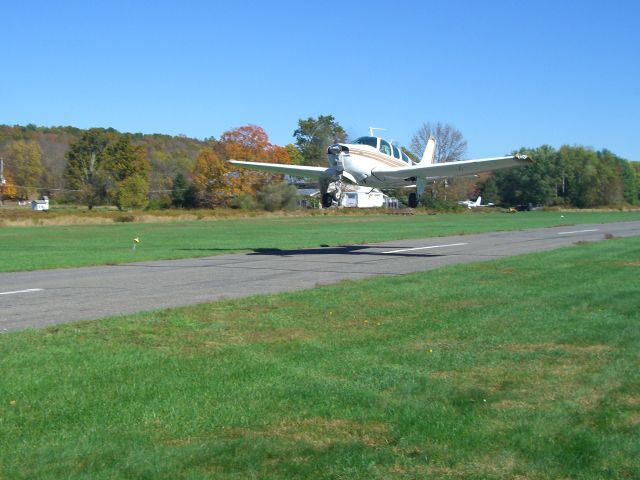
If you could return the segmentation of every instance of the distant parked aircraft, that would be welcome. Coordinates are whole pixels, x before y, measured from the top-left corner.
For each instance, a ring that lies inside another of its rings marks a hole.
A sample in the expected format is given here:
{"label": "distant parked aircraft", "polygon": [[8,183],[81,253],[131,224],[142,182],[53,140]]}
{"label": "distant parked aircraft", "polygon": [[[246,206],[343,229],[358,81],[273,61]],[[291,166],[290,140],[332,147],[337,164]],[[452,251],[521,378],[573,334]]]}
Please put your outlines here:
{"label": "distant parked aircraft", "polygon": [[436,140],[430,136],[420,162],[414,162],[397,146],[379,137],[371,135],[358,138],[350,143],[337,143],[327,147],[328,167],[289,165],[233,160],[228,160],[232,164],[255,170],[288,174],[294,176],[318,179],[321,187],[321,204],[326,209],[335,203],[340,205],[346,183],[383,189],[403,187],[415,187],[416,191],[409,194],[409,207],[416,207],[420,197],[425,191],[426,182],[430,180],[469,175],[511,167],[522,166],[532,162],[527,156],[518,154],[510,156],[442,163],[434,163]]}
{"label": "distant parked aircraft", "polygon": [[459,205],[463,205],[470,209],[474,208],[483,207],[491,207],[495,205],[493,203],[483,204],[481,202],[481,196],[477,196],[479,197],[474,201],[469,200],[459,201],[458,203]]}

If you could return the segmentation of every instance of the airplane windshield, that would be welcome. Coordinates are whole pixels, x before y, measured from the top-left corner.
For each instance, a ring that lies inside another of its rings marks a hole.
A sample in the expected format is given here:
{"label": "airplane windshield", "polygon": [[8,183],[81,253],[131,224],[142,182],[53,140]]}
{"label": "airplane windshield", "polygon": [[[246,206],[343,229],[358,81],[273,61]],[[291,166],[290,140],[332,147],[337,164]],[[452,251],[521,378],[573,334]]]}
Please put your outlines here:
{"label": "airplane windshield", "polygon": [[363,136],[365,137],[360,137],[353,141],[352,144],[358,144],[372,146],[373,148],[377,148],[377,141],[378,141],[377,137]]}

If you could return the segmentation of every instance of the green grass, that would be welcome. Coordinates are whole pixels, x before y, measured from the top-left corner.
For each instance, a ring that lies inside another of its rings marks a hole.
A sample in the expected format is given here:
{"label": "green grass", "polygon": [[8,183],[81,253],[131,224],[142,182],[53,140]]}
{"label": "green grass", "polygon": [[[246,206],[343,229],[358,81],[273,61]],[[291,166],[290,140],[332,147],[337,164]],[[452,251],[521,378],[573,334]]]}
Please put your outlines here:
{"label": "green grass", "polygon": [[[541,212],[536,211],[510,215],[497,212],[470,212],[462,214],[419,215],[411,216],[385,215],[342,215],[244,218],[158,223],[117,223],[105,225],[86,225],[7,227],[0,228],[0,272],[123,263],[135,261],[205,256],[263,248],[293,248],[377,242],[396,239],[475,233],[491,231],[631,220],[640,220],[640,212]],[[141,242],[133,252],[133,238],[139,238]]]}
{"label": "green grass", "polygon": [[71,479],[340,478],[613,479],[640,478],[640,237],[570,247],[554,251],[403,276],[342,283],[302,292],[252,298],[0,335],[0,479]]}

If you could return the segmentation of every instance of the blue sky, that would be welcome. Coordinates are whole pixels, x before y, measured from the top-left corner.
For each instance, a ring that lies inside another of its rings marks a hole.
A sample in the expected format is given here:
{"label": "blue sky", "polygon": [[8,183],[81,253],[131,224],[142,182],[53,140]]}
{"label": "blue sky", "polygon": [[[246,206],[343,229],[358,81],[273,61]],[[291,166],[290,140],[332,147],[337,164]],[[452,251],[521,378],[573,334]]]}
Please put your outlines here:
{"label": "blue sky", "polygon": [[625,158],[640,161],[640,1],[438,1],[254,1],[94,1],[18,2],[0,0],[0,37],[3,46],[0,73],[0,124],[72,125],[80,128],[109,127],[128,132],[183,134],[197,138],[218,137],[226,130],[248,124],[263,126],[274,144],[291,144],[298,119],[331,113],[352,137],[366,134],[368,126],[385,127],[384,136],[406,145],[423,122],[443,121],[460,129],[468,141],[468,159],[503,154],[523,146],[575,144],[608,149]]}

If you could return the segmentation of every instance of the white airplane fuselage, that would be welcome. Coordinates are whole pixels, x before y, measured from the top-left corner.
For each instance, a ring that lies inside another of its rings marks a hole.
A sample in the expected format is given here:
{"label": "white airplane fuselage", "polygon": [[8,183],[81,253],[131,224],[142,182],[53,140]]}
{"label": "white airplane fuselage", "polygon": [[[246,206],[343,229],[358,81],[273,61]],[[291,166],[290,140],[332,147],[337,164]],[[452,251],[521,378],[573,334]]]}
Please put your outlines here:
{"label": "white airplane fuselage", "polygon": [[[329,147],[327,155],[330,168],[349,182],[376,188],[390,188],[407,186],[415,182],[403,179],[392,181],[376,178],[376,169],[401,168],[413,165],[412,160],[397,147],[378,137],[360,137],[372,142],[377,141],[377,148],[367,144],[336,144]],[[390,152],[385,154],[382,150]],[[340,148],[340,153],[336,147]]]}

